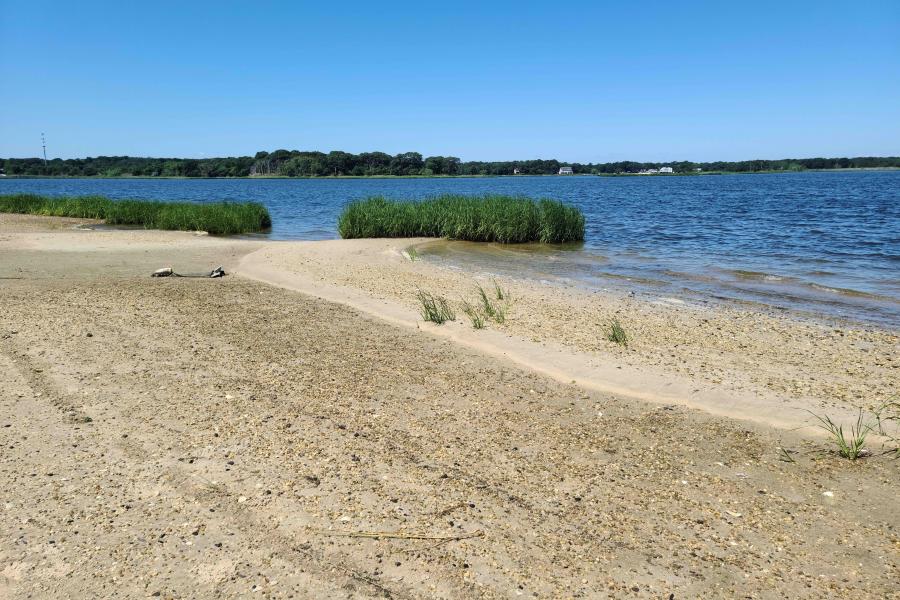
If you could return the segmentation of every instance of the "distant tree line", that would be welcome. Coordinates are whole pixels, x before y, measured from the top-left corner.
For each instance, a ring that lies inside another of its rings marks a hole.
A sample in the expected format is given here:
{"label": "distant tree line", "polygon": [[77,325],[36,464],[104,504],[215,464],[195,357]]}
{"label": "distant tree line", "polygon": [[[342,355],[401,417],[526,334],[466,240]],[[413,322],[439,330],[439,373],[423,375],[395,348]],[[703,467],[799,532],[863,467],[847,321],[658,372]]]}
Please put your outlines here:
{"label": "distant tree line", "polygon": [[53,159],[46,162],[38,158],[16,158],[0,159],[0,167],[6,175],[44,176],[163,177],[236,177],[259,176],[314,177],[339,176],[436,176],[479,175],[537,175],[556,174],[561,166],[571,166],[575,174],[626,174],[668,166],[676,173],[720,171],[731,172],[796,171],[811,169],[874,168],[900,167],[900,157],[817,158],[723,162],[643,162],[623,161],[608,163],[566,163],[555,160],[493,161],[464,161],[452,156],[432,156],[423,158],[420,153],[410,152],[392,155],[381,152],[370,152],[355,154],[339,151],[328,152],[283,150],[260,151],[255,156],[199,159],[147,158],[120,156],[103,156],[78,159]]}

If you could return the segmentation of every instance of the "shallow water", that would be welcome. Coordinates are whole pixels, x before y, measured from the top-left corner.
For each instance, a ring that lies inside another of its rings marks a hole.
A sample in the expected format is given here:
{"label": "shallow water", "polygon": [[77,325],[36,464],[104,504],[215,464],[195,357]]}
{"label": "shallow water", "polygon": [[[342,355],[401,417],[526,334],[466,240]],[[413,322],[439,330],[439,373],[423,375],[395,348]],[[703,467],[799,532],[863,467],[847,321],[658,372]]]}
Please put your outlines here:
{"label": "shallow water", "polygon": [[760,302],[769,305],[844,317],[894,328],[900,327],[900,171],[866,171],[683,177],[522,177],[447,179],[251,179],[217,180],[94,179],[0,179],[0,193],[29,192],[56,195],[103,194],[111,197],[202,201],[255,200],[268,205],[274,221],[272,239],[324,239],[336,237],[335,221],[345,202],[375,193],[404,199],[443,193],[508,193],[561,199],[581,207],[587,218],[586,242],[582,245],[562,247],[506,247],[465,244],[438,245],[431,256],[451,264],[474,263],[484,270],[522,277],[571,281],[589,287],[641,286],[664,295],[687,293]]}

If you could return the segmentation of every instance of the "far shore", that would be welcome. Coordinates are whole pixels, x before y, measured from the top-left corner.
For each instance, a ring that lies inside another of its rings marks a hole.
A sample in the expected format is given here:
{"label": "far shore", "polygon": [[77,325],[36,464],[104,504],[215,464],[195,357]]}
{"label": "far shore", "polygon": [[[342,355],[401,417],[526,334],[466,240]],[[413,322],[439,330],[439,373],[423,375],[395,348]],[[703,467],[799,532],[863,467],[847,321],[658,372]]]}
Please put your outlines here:
{"label": "far shore", "polygon": [[[890,597],[899,578],[897,491],[900,467],[888,439],[873,433],[860,460],[841,458],[812,415],[825,415],[846,426],[900,390],[900,332],[814,322],[739,306],[699,306],[674,298],[649,298],[539,283],[439,265],[422,258],[439,240],[417,238],[274,242],[175,231],[109,230],[89,220],[0,214],[0,436],[5,510],[0,511],[0,597],[171,597],[248,595],[375,598],[594,597]],[[481,285],[506,316],[475,330],[463,310]],[[444,325],[422,322],[418,291],[444,296],[457,313]],[[203,274],[222,265],[226,278],[149,277],[164,266],[182,274]],[[614,319],[626,329],[628,345],[608,340],[607,330]]]}
{"label": "far shore", "polygon": [[357,179],[449,179],[494,178],[555,177],[567,178],[576,177],[673,177],[719,175],[790,174],[824,172],[845,172],[900,171],[900,167],[875,167],[867,168],[804,169],[800,170],[726,171],[710,171],[675,173],[655,173],[651,174],[629,173],[578,173],[570,175],[546,174],[527,174],[503,175],[497,174],[443,175],[385,175],[359,176],[349,175],[307,176],[257,175],[242,177],[194,177],[172,176],[134,176],[130,175],[112,176],[95,175],[91,176],[29,175],[7,175],[0,178],[12,180],[21,179],[144,179],[157,180],[161,179],[184,180],[226,179],[280,179],[289,180],[293,179],[328,180]]}

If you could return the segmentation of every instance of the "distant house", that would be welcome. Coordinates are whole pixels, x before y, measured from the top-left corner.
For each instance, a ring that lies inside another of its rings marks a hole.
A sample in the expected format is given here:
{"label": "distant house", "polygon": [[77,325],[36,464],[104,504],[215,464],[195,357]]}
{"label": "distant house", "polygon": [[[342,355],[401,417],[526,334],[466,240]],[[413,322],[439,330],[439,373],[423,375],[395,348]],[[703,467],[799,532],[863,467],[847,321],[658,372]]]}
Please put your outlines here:
{"label": "distant house", "polygon": [[520,174],[520,170],[518,168],[514,168],[513,173],[515,175],[516,175]]}
{"label": "distant house", "polygon": [[656,169],[648,169],[644,170],[641,170],[637,173],[640,175],[651,175],[659,173],[660,172]]}
{"label": "distant house", "polygon": [[559,171],[558,172],[559,175],[573,175],[574,173],[572,167],[565,166],[567,167],[560,167]]}
{"label": "distant house", "polygon": [[666,173],[670,174],[674,172],[672,167],[665,166],[667,167],[662,167],[659,169],[659,173]]}

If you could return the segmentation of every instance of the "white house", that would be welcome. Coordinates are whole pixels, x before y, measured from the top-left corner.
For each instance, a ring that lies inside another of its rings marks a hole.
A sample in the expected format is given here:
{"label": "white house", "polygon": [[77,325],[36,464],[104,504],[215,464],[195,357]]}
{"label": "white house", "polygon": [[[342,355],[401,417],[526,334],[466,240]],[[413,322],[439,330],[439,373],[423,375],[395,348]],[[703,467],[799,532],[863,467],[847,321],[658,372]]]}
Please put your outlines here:
{"label": "white house", "polygon": [[559,171],[558,172],[559,175],[574,175],[572,167],[565,166],[567,167],[560,167]]}
{"label": "white house", "polygon": [[665,166],[667,167],[662,167],[659,169],[659,173],[666,173],[670,174],[674,172],[672,167]]}

